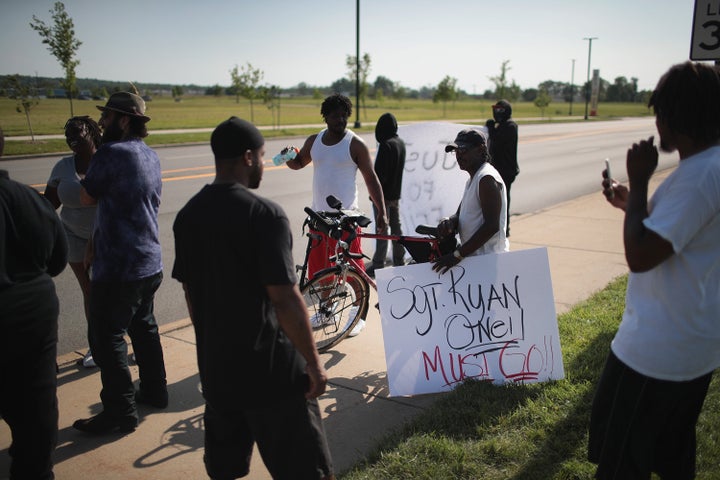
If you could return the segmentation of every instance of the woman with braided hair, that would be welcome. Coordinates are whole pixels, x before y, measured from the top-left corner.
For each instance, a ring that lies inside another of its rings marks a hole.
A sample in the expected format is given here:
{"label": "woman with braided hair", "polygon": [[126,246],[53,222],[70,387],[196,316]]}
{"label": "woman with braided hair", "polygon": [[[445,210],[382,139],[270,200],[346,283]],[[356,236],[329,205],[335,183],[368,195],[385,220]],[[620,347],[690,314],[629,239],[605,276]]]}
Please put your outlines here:
{"label": "woman with braided hair", "polygon": [[[87,245],[93,231],[95,220],[96,206],[83,206],[80,202],[80,180],[85,176],[93,155],[102,143],[102,134],[98,123],[88,116],[74,116],[66,122],[64,129],[67,144],[74,154],[61,159],[54,167],[48,180],[44,194],[57,210],[62,204],[60,215],[68,240],[68,261],[78,281],[82,293],[86,318],[90,291],[90,283],[89,272],[84,268],[83,263]],[[88,368],[95,367],[91,352],[89,350],[82,360],[82,365]]]}

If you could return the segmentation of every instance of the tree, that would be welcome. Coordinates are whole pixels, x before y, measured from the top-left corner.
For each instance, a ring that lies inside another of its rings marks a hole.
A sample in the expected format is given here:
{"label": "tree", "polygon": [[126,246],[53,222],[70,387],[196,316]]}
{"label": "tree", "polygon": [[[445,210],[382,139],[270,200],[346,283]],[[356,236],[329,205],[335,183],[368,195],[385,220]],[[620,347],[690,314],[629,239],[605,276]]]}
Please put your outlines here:
{"label": "tree", "polygon": [[32,89],[29,85],[22,82],[19,75],[13,75],[6,77],[5,86],[9,97],[11,92],[17,102],[16,112],[25,114],[32,142],[35,143],[30,114],[30,110],[39,103],[37,99],[32,96]]}
{"label": "tree", "polygon": [[536,107],[540,108],[541,112],[541,118],[544,117],[544,113],[545,109],[551,102],[551,97],[548,92],[545,88],[541,88],[539,91],[537,96],[533,102]]}
{"label": "tree", "polygon": [[340,78],[331,84],[330,88],[333,93],[338,93],[346,95],[352,95],[355,91],[355,85],[354,81],[351,81],[346,78]]}
{"label": "tree", "polygon": [[31,28],[38,32],[43,39],[42,43],[48,45],[48,49],[61,64],[65,72],[65,78],[63,85],[67,92],[70,103],[70,117],[74,116],[72,96],[76,89],[76,76],[75,69],[80,62],[75,58],[75,54],[82,43],[75,38],[74,23],[65,10],[63,2],[55,2],[53,10],[50,10],[54,24],[50,26],[33,15],[33,20],[30,24]]}
{"label": "tree", "polygon": [[378,76],[373,84],[375,97],[380,91],[382,96],[394,96],[395,83],[388,78],[384,76]]}
{"label": "tree", "polygon": [[383,92],[383,88],[375,91],[375,97],[377,104],[381,106],[384,104],[385,96]]}
{"label": "tree", "polygon": [[456,86],[458,80],[447,75],[438,85],[432,98],[433,103],[442,102],[443,106],[443,117],[446,117],[446,106],[448,101],[454,101],[457,97],[457,91]]}
{"label": "tree", "polygon": [[210,87],[205,90],[205,95],[210,96],[220,97],[223,93],[223,88],[218,84],[213,85],[215,86]]}
{"label": "tree", "polygon": [[369,54],[365,53],[360,60],[358,64],[356,55],[346,55],[346,65],[348,69],[348,77],[352,83],[356,83],[356,72],[359,72],[359,76],[360,86],[358,95],[365,111],[365,116],[367,119],[366,103],[366,99],[369,88],[367,79],[368,79],[371,66],[371,59]]}
{"label": "tree", "polygon": [[280,96],[281,90],[279,86],[273,85],[266,86],[261,89],[261,97],[263,102],[271,112],[273,127],[279,129],[280,127],[280,105],[281,107]]}
{"label": "tree", "polygon": [[182,97],[184,93],[184,90],[182,86],[173,86],[171,90],[172,95],[174,99],[177,103],[182,101]]}
{"label": "tree", "polygon": [[534,88],[531,88],[524,90],[522,94],[522,100],[531,102],[533,101],[537,98],[538,94],[538,89]]}
{"label": "tree", "polygon": [[239,103],[239,97],[241,96],[250,100],[251,114],[251,122],[254,122],[254,99],[258,97],[260,93],[257,86],[265,74],[260,69],[256,69],[248,62],[239,72],[237,64],[230,72],[232,84],[236,98],[236,103]]}
{"label": "tree", "polygon": [[606,101],[611,102],[632,102],[636,101],[637,93],[637,85],[638,79],[633,77],[629,83],[626,77],[621,76],[616,78],[613,84],[607,87],[606,96]]}
{"label": "tree", "polygon": [[495,96],[496,100],[505,99],[508,97],[507,92],[507,73],[510,69],[509,64],[510,60],[504,60],[501,65],[501,70],[499,75],[495,77],[489,77],[489,80],[492,81],[496,88],[495,91]]}
{"label": "tree", "polygon": [[394,85],[393,89],[394,89],[392,97],[399,102],[400,102],[408,95],[407,88],[401,86],[399,82],[396,82]]}
{"label": "tree", "polygon": [[313,91],[313,95],[312,96],[313,100],[321,100],[322,98],[322,93],[320,89],[319,88],[315,88]]}

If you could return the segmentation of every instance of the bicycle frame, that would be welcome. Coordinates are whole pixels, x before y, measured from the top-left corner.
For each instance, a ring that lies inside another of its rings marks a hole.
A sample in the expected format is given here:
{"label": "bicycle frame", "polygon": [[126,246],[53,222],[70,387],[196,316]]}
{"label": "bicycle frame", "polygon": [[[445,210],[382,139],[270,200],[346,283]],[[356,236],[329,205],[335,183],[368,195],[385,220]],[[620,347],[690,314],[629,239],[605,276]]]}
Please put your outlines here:
{"label": "bicycle frame", "polygon": [[[364,266],[360,265],[358,260],[369,257],[363,255],[357,258],[349,250],[349,242],[341,239],[336,242],[335,255],[330,257],[331,262],[335,262],[337,265],[331,266],[314,273],[314,275],[319,275],[329,271],[335,271],[341,274],[341,268],[343,263],[348,264],[356,270],[360,276],[364,278],[373,289],[378,290],[375,281],[365,271]],[[431,261],[441,255],[440,244],[438,239],[434,237],[420,237],[373,233],[367,233],[360,231],[356,235],[360,238],[391,241],[410,242],[430,244],[430,256],[428,260]],[[302,265],[296,265],[296,269],[300,272],[300,276],[299,285],[301,289],[308,283],[307,273],[308,259],[313,246],[313,240],[321,240],[321,232],[311,228],[307,234],[308,240],[304,260]],[[343,259],[339,263],[337,259]]]}
{"label": "bicycle frame", "polygon": [[[338,212],[318,212],[306,207],[305,212],[309,215],[302,227],[309,226],[307,245],[303,264],[295,266],[300,273],[300,289],[307,307],[314,340],[319,351],[325,351],[333,347],[343,340],[361,320],[365,319],[369,309],[370,289],[378,290],[375,281],[366,273],[363,263],[364,254],[350,251],[350,245],[358,238],[393,241],[398,241],[408,250],[415,261],[420,262],[431,260],[442,254],[442,248],[447,246],[436,237],[437,228],[425,226],[419,227],[415,230],[421,234],[432,235],[425,237],[412,237],[374,233],[363,233],[360,229],[369,225],[370,219],[355,212],[341,210],[338,201],[335,206],[328,200],[329,204]],[[335,240],[333,256],[323,248],[323,255],[327,254],[331,265],[313,273],[312,281],[307,279],[308,262],[312,249],[317,247],[317,242],[325,237]],[[408,248],[415,242],[425,244],[418,248]]]}

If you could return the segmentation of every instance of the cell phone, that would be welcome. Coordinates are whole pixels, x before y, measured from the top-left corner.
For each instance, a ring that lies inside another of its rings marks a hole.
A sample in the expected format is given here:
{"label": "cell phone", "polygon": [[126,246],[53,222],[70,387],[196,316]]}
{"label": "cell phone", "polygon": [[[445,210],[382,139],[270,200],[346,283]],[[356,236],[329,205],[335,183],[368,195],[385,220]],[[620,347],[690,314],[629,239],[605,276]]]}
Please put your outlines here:
{"label": "cell phone", "polygon": [[610,187],[609,192],[609,198],[613,198],[614,194],[614,190],[612,188],[613,183],[612,180],[612,175],[610,165],[609,158],[607,158],[603,161],[605,162],[606,178],[608,179]]}

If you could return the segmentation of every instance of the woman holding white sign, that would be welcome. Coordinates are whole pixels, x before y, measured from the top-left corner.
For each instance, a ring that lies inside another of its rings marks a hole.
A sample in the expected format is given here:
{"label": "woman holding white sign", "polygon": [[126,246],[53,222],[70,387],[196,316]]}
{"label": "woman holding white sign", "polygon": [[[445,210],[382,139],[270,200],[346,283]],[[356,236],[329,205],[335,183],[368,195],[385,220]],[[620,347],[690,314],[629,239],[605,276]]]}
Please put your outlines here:
{"label": "woman holding white sign", "polygon": [[509,243],[506,236],[507,216],[507,201],[505,185],[499,173],[489,162],[490,157],[485,136],[477,130],[467,129],[458,133],[454,142],[445,147],[446,152],[454,152],[460,169],[468,172],[470,178],[466,184],[463,197],[456,213],[440,221],[438,228],[440,237],[459,234],[461,243],[453,253],[438,258],[433,265],[433,270],[443,274],[456,265],[465,257],[490,253],[505,252],[509,250]]}

